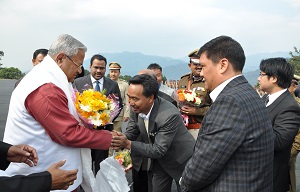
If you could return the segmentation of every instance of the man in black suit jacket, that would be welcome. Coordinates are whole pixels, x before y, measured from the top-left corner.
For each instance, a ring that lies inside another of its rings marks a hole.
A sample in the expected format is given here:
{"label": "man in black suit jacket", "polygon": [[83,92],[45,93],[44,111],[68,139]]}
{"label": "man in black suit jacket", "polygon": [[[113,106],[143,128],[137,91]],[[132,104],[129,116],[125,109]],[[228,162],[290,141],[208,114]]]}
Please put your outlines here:
{"label": "man in black suit jacket", "polygon": [[289,64],[285,58],[271,58],[260,61],[260,75],[258,78],[259,85],[261,90],[267,93],[263,98],[266,102],[266,106],[270,116],[273,128],[274,136],[274,153],[273,186],[273,190],[276,192],[284,192],[289,190],[289,161],[292,144],[300,126],[300,108],[288,90],[292,80],[294,72],[293,67]]}
{"label": "man in black suit jacket", "polygon": [[[74,87],[80,92],[82,92],[90,87],[93,87],[96,91],[97,89],[97,82],[99,82],[99,85],[100,91],[106,90],[105,95],[107,96],[110,94],[114,94],[119,97],[119,107],[121,108],[123,107],[121,95],[117,82],[113,81],[110,79],[105,77],[106,68],[107,62],[106,58],[101,55],[97,54],[91,58],[90,65],[90,75],[75,79],[73,83]],[[92,149],[92,158],[95,163],[95,174],[99,171],[100,167],[100,162],[106,158],[108,157],[108,150],[96,150]],[[113,129],[113,124],[109,124],[100,128],[105,129],[112,131]]]}
{"label": "man in black suit jacket", "polygon": [[[124,148],[131,149],[131,155],[140,155],[148,158],[148,170],[152,172],[152,186],[154,192],[162,192],[171,191],[171,187],[173,178],[178,185],[178,183],[186,163],[193,153],[193,148],[195,141],[184,125],[180,112],[173,104],[157,96],[158,89],[158,85],[155,79],[146,74],[138,75],[129,80],[128,96],[131,109],[130,119],[124,135],[114,136],[113,138],[112,145],[114,149],[120,149]],[[140,158],[133,162],[133,167],[140,171],[142,164],[142,159]],[[142,141],[137,141],[138,136],[142,137]]]}
{"label": "man in black suit jacket", "polygon": [[[19,175],[11,177],[1,176],[0,179],[0,187],[1,191],[10,192],[29,192],[49,192],[52,188],[52,190],[61,189],[67,189],[73,182],[76,178],[77,170],[66,171],[59,169],[64,163],[63,161],[51,165],[48,170],[40,173],[36,173],[25,176]],[[36,165],[38,161],[38,158],[35,149],[27,145],[17,145],[13,146],[9,144],[0,141],[0,169],[2,170],[6,169],[10,162],[14,162],[25,163],[32,167]]]}

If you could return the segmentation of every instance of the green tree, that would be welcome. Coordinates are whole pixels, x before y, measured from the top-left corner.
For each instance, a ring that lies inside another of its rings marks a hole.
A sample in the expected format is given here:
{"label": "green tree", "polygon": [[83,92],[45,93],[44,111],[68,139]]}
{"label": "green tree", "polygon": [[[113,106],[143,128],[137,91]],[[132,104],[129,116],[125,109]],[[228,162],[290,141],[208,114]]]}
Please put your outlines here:
{"label": "green tree", "polygon": [[9,68],[2,68],[0,71],[0,78],[5,79],[18,79],[24,76],[24,74],[17,68],[11,67]]}
{"label": "green tree", "polygon": [[164,84],[167,80],[166,76],[164,74],[162,77],[162,81]]}
{"label": "green tree", "polygon": [[121,76],[121,74],[119,78],[124,80],[128,82],[129,80],[129,79],[133,78],[131,76],[127,75]]}
{"label": "green tree", "polygon": [[295,74],[300,75],[300,49],[297,49],[295,46],[294,49],[294,54],[292,51],[289,53],[291,57],[289,61],[294,68],[295,72]]}
{"label": "green tree", "polygon": [[[0,51],[0,61],[2,60],[1,56],[2,58],[4,56],[4,52],[2,51]],[[0,67],[2,64],[3,63],[0,63]]]}

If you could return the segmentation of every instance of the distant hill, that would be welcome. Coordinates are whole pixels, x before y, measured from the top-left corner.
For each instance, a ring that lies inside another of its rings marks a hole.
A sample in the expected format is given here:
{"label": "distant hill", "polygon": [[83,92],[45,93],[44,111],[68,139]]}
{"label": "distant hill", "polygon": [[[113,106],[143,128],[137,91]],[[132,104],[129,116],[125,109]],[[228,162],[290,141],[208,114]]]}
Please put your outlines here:
{"label": "distant hill", "polygon": [[243,70],[245,73],[250,71],[254,71],[259,69],[259,65],[262,59],[270,58],[275,57],[279,57],[290,58],[289,52],[276,52],[272,53],[260,53],[246,56],[246,63]]}
{"label": "distant hill", "polygon": [[243,74],[248,81],[252,86],[256,85],[258,81],[257,79],[259,75],[260,71],[258,68],[257,70],[249,72],[243,73]]}
{"label": "distant hill", "polygon": [[[102,55],[106,58],[108,63],[115,61],[116,62],[120,63],[122,67],[121,71],[121,75],[128,75],[133,76],[137,74],[140,70],[145,69],[147,68],[149,64],[154,63],[158,63],[163,69],[163,73],[166,73],[165,68],[169,66],[180,64],[184,64],[184,61],[178,59],[174,59],[169,57],[164,57],[152,55],[145,55],[139,52],[123,52],[121,53],[99,53]],[[89,69],[90,62],[90,58],[84,61],[84,67],[85,69]],[[108,72],[108,66],[107,68],[107,74]]]}
{"label": "distant hill", "polygon": [[[190,70],[187,65],[188,61],[189,61],[188,57],[183,57],[179,59],[174,59],[169,57],[165,57],[152,55],[146,55],[142,53],[138,52],[129,52],[125,51],[120,53],[99,53],[107,58],[108,63],[113,61],[118,62],[122,65],[121,75],[128,75],[133,76],[137,74],[141,69],[147,68],[149,64],[154,63],[158,63],[163,69],[163,73],[167,78],[169,80],[175,80],[179,79],[183,75],[190,72]],[[250,55],[246,57],[246,63],[243,72],[245,76],[251,85],[255,85],[257,83],[257,79],[259,72],[259,65],[261,60],[266,58],[275,57],[283,57],[287,58],[290,57],[288,52],[277,52],[273,53],[262,53]],[[84,61],[84,65],[85,69],[89,70],[90,58],[89,58]],[[109,73],[108,67],[106,72]]]}

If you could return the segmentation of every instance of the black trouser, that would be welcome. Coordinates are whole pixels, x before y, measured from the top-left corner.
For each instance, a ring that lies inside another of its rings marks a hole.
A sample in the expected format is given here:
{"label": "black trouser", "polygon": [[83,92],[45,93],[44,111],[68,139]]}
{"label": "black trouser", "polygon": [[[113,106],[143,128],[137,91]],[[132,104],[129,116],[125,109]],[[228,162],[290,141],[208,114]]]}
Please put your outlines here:
{"label": "black trouser", "polygon": [[93,149],[91,150],[92,158],[92,164],[94,161],[95,171],[95,176],[97,173],[100,169],[100,163],[105,159],[108,157],[108,150],[97,150]]}
{"label": "black trouser", "polygon": [[[100,163],[105,159],[108,157],[108,150],[101,150],[95,149],[91,149],[92,163],[94,162],[95,170],[95,176],[100,169]],[[113,129],[113,124],[107,124],[109,125],[101,126],[97,127],[97,130],[105,130],[112,131]]]}
{"label": "black trouser", "polygon": [[[142,168],[141,167],[140,171],[135,171],[137,170],[133,169],[132,170],[133,186],[134,192],[152,192],[152,186],[149,186],[148,185],[148,172],[146,170],[142,170]],[[150,187],[149,191],[148,189]]]}

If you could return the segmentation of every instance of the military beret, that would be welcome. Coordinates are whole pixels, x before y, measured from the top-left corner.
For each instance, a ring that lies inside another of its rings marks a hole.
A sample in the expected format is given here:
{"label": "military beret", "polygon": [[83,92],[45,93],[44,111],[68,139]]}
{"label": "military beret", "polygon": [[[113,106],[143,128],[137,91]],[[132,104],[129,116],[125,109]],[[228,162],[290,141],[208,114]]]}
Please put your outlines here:
{"label": "military beret", "polygon": [[200,49],[196,49],[194,50],[188,54],[188,57],[199,57],[199,55],[197,55],[197,54],[199,50]]}
{"label": "military beret", "polygon": [[294,75],[293,79],[296,79],[294,80],[299,81],[300,80],[300,76],[296,75]]}
{"label": "military beret", "polygon": [[110,62],[109,65],[109,69],[121,69],[122,68],[120,64],[116,62]]}

